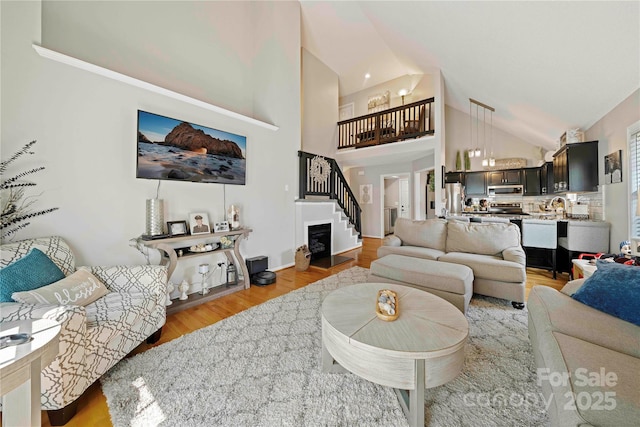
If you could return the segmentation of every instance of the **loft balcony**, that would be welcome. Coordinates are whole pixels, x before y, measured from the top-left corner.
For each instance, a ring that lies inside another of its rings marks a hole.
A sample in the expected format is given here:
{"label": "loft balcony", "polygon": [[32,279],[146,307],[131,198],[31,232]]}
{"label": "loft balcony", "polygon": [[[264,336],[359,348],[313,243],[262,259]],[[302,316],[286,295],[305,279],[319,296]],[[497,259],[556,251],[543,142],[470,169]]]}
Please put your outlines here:
{"label": "loft balcony", "polygon": [[433,135],[435,131],[432,126],[433,122],[433,113],[434,97],[409,104],[338,122],[338,150],[368,147],[391,143]]}

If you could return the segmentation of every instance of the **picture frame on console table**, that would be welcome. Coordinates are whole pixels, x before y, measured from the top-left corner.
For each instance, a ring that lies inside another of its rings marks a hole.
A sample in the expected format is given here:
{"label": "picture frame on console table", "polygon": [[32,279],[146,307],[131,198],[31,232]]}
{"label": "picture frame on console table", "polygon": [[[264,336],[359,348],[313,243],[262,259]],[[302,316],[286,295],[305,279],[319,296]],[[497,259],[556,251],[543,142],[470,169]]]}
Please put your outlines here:
{"label": "picture frame on console table", "polygon": [[190,234],[188,230],[186,221],[167,221],[167,229],[170,237],[182,236]]}
{"label": "picture frame on console table", "polygon": [[189,218],[190,229],[191,235],[195,235],[210,234],[211,230],[207,213],[190,213]]}
{"label": "picture frame on console table", "polygon": [[214,232],[218,233],[219,232],[226,232],[230,231],[229,225],[228,221],[219,221],[221,222],[216,222],[214,225]]}

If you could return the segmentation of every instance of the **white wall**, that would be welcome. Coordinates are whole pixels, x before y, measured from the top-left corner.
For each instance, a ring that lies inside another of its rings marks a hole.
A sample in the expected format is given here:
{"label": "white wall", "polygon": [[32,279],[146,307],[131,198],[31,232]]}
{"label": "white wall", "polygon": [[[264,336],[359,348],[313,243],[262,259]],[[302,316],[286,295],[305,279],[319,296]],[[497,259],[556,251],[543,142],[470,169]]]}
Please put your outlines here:
{"label": "white wall", "polygon": [[337,123],[339,119],[338,106],[338,75],[304,48],[302,50],[302,82],[303,86],[302,95],[303,100],[302,127],[302,150],[311,153],[333,158],[335,154],[337,145]]}
{"label": "white wall", "polygon": [[394,207],[399,208],[399,178],[384,178],[384,193],[383,197],[384,203],[383,207]]}
{"label": "white wall", "polygon": [[[165,220],[181,220],[194,211],[207,212],[211,221],[222,219],[229,204],[239,204],[242,224],[255,230],[240,248],[245,256],[268,255],[271,268],[293,264],[295,247],[295,211],[293,202],[297,191],[297,151],[300,147],[300,29],[299,4],[295,2],[46,2],[41,12],[40,2],[1,2],[2,70],[2,158],[36,138],[35,155],[18,167],[46,165],[46,170],[34,176],[40,196],[36,208],[58,206],[60,210],[32,221],[29,227],[17,233],[16,239],[55,234],[63,236],[76,252],[78,264],[142,264],[145,258],[127,243],[145,231],[145,199],[155,197],[157,181],[136,179],[136,109],[140,109],[247,136],[247,185],[226,187],[226,202],[222,185],[162,181],[159,197],[165,200]],[[31,46],[33,42],[232,110],[278,125],[280,129],[275,132],[243,123],[194,106],[39,57]],[[183,261],[174,275],[174,281],[197,276],[194,267]]]}
{"label": "white wall", "polygon": [[[446,171],[455,171],[455,165],[456,151],[460,151],[463,168],[464,166],[463,151],[471,148],[471,139],[470,118],[469,114],[450,107],[446,105],[446,141],[445,145],[446,153]],[[528,142],[494,127],[493,132],[493,151],[495,159],[508,158],[524,158],[528,160],[527,166],[539,166],[540,161],[544,158],[544,154],[539,147],[535,146]],[[481,158],[475,158],[471,159],[471,170],[476,171],[483,170]],[[491,150],[489,126],[487,129],[487,156]],[[484,149],[482,124],[481,120],[480,125],[480,150]],[[476,128],[473,128],[473,145],[476,146]],[[486,120],[489,121],[489,115]]]}
{"label": "white wall", "polygon": [[[604,196],[604,219],[611,224],[609,251],[616,253],[619,249],[619,242],[630,239],[629,222],[629,202],[628,183],[629,175],[628,166],[629,158],[627,136],[627,128],[640,119],[640,88],[632,94],[596,123],[585,132],[585,141],[598,140],[599,164],[599,184],[604,187],[602,192]],[[616,151],[622,149],[623,173],[621,183],[609,184],[604,185],[604,156]]]}
{"label": "white wall", "polygon": [[[395,201],[400,197],[390,194],[391,199],[387,200],[383,200],[383,195],[386,195],[382,188],[385,176],[390,177],[391,175],[406,176],[409,178],[409,191],[410,205],[414,207],[414,172],[428,168],[433,168],[434,154],[412,162],[391,164],[365,167],[358,167],[350,168],[346,173],[347,178],[352,189],[358,189],[361,184],[372,184],[372,204],[361,204],[362,212],[362,234],[366,237],[384,237],[382,226],[384,205],[395,206]],[[391,189],[390,193],[396,191],[399,193],[399,189]],[[410,211],[410,216],[413,217],[413,207]]]}
{"label": "white wall", "polygon": [[350,103],[354,103],[355,117],[369,114],[368,109],[368,99],[372,96],[385,93],[386,91],[390,91],[390,108],[396,107],[402,105],[402,98],[397,93],[402,89],[410,90],[410,94],[406,95],[404,100],[405,104],[418,101],[429,98],[434,96],[434,89],[433,76],[429,74],[421,74],[417,75],[406,75],[354,93],[341,96],[339,102],[341,106]]}

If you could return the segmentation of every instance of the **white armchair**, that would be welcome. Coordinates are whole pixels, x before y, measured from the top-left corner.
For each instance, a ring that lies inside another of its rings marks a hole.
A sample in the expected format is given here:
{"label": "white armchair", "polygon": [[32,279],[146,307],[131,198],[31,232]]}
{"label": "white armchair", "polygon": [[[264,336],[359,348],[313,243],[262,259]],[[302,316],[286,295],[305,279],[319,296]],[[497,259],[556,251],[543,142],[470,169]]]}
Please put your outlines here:
{"label": "white armchair", "polygon": [[[154,342],[158,340],[166,318],[165,304],[167,277],[166,266],[135,266],[91,267],[91,272],[104,283],[109,290],[107,294],[87,306],[39,304],[0,303],[0,322],[35,318],[48,318],[61,324],[58,357],[42,373],[41,379],[42,389],[42,409],[47,410],[51,425],[64,425],[76,413],[77,400],[91,384],[143,341]],[[34,247],[45,253],[62,271],[67,276],[75,271],[75,262],[73,252],[61,237],[45,237],[2,245],[0,249],[0,267],[4,267],[26,255]]]}

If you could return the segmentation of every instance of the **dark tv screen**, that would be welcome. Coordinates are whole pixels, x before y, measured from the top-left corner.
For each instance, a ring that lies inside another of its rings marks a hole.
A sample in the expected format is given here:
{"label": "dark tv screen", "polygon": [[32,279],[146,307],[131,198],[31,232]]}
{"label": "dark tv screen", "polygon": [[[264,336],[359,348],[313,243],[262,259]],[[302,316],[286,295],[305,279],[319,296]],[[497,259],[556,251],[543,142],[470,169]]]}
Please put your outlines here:
{"label": "dark tv screen", "polygon": [[196,182],[244,185],[246,180],[246,137],[239,135],[163,116],[138,110],[137,149],[137,162],[136,173],[137,178],[170,180]]}

